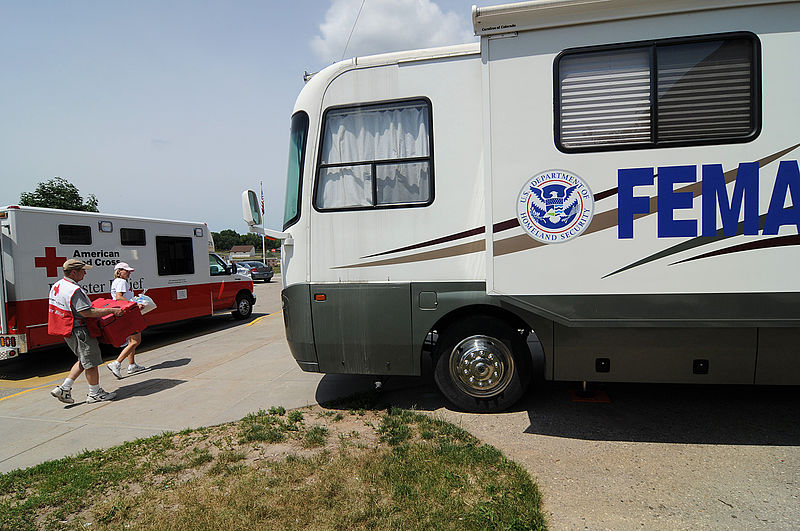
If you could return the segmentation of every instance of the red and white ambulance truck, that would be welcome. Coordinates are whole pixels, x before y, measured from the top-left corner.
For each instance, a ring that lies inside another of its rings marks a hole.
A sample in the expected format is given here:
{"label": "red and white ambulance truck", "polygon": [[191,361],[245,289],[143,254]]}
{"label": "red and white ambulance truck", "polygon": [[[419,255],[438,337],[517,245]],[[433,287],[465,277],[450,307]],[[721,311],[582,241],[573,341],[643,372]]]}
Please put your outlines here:
{"label": "red and white ambulance truck", "polygon": [[92,266],[81,285],[91,298],[108,297],[115,264],[125,261],[135,269],[129,280],[136,295],[145,290],[158,306],[144,316],[147,326],[227,312],[240,319],[249,318],[255,301],[252,279],[236,273],[236,269],[213,252],[213,243],[206,223],[142,218],[118,215],[17,206],[0,207],[0,360],[7,359],[44,346],[60,343],[61,338],[47,334],[48,293],[51,286],[63,276],[62,265],[69,258],[80,259]]}

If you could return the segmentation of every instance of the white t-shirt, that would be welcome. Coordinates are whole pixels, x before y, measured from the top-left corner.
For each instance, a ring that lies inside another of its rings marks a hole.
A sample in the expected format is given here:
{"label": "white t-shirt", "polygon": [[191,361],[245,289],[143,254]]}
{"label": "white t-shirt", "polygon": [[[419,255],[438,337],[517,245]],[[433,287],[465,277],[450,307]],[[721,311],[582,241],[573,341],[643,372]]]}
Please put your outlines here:
{"label": "white t-shirt", "polygon": [[130,289],[128,281],[122,278],[117,278],[112,281],[110,292],[112,299],[116,300],[116,293],[121,293],[126,300],[130,300],[134,297],[134,293]]}

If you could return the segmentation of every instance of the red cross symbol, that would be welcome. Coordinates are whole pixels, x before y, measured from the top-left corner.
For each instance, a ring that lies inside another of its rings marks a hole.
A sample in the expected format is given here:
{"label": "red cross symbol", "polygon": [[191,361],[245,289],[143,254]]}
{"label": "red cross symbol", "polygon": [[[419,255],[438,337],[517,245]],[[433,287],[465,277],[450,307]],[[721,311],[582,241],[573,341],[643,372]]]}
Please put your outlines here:
{"label": "red cross symbol", "polygon": [[45,257],[35,257],[35,267],[42,267],[46,268],[46,273],[47,277],[54,277],[58,276],[58,268],[62,266],[66,260],[66,257],[61,257],[57,256],[55,247],[45,247]]}

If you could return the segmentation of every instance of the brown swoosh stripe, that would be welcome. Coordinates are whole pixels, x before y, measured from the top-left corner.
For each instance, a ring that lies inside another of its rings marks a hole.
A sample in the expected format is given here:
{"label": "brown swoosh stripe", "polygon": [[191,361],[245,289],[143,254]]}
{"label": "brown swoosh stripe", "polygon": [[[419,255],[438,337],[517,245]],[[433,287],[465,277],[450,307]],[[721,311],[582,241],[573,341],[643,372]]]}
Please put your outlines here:
{"label": "brown swoosh stripe", "polygon": [[345,269],[384,265],[393,265],[445,258],[485,251],[485,240],[482,239],[477,241],[458,245],[442,249],[425,252],[409,256],[393,258],[344,266],[339,266],[333,267],[330,269]]}
{"label": "brown swoosh stripe", "polygon": [[794,235],[790,236],[785,236],[750,242],[733,246],[692,257],[670,264],[671,265],[679,264],[696,260],[740,252],[759,249],[773,248],[785,246],[795,246],[800,245],[800,235]]}

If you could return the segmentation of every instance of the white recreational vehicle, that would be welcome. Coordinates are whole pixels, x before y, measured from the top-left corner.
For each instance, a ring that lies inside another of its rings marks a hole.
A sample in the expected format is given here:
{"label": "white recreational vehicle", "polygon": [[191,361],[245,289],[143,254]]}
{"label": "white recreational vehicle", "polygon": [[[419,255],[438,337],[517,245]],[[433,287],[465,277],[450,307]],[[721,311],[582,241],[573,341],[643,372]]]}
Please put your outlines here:
{"label": "white recreational vehicle", "polygon": [[793,124],[800,115],[800,70],[794,67],[800,44],[800,3],[795,1],[731,0],[596,1],[540,0],[473,10],[473,25],[481,43],[349,59],[328,67],[309,79],[294,107],[283,233],[268,233],[281,239],[286,334],[296,362],[306,371],[387,375],[419,375],[426,339],[433,342],[434,377],[442,392],[460,408],[478,411],[501,410],[516,401],[528,386],[532,360],[525,340],[534,333],[545,353],[544,377],[551,380],[786,384],[800,384],[800,207],[799,134]]}
{"label": "white recreational vehicle", "polygon": [[63,276],[61,265],[69,258],[79,259],[91,265],[81,286],[91,298],[108,297],[116,263],[123,261],[135,269],[129,280],[136,295],[145,290],[158,306],[144,316],[148,326],[222,312],[232,312],[235,317],[246,318],[251,314],[254,300],[252,279],[235,273],[235,266],[228,265],[214,252],[210,234],[205,223],[140,218],[116,215],[18,206],[0,207],[0,325],[0,361],[43,346],[62,343],[61,338],[47,334],[48,293],[53,284]]}

